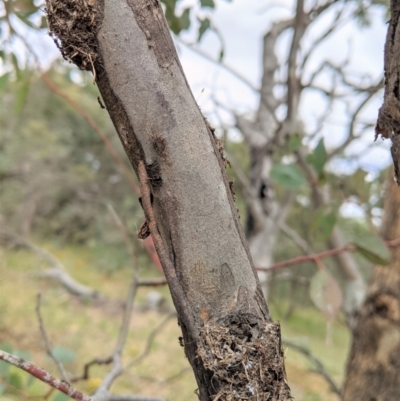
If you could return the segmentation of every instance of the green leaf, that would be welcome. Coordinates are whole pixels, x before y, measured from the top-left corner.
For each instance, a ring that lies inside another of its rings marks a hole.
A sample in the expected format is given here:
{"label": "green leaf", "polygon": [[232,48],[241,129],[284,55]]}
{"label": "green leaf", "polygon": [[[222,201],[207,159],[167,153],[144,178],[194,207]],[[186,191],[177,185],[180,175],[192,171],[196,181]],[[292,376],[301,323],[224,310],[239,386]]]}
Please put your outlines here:
{"label": "green leaf", "polygon": [[321,138],[316,147],[311,155],[308,155],[307,159],[308,163],[312,165],[319,176],[322,174],[325,164],[327,160],[327,154],[323,138]]}
{"label": "green leaf", "polygon": [[206,7],[215,8],[215,5],[214,0],[200,0],[201,5],[202,7]]}
{"label": "green leaf", "polygon": [[337,210],[328,205],[329,206],[324,206],[317,209],[313,217],[311,224],[311,232],[318,233],[318,238],[323,241],[327,240],[330,236],[337,221]]}
{"label": "green leaf", "polygon": [[205,20],[200,20],[199,19],[200,23],[198,34],[198,42],[200,42],[205,32],[209,29],[211,24],[210,25],[210,20],[207,18],[203,19]]}
{"label": "green leaf", "polygon": [[365,248],[364,247],[360,245],[355,243],[354,245],[358,253],[359,253],[366,259],[374,264],[379,265],[389,265],[390,263],[389,259],[384,259],[380,256],[369,249]]}
{"label": "green leaf", "polygon": [[356,248],[357,252],[361,255],[366,259],[374,264],[381,265],[388,265],[390,262],[390,253],[386,245],[380,236],[375,235],[371,233],[367,232],[367,233],[358,234],[356,238],[353,241],[353,243]]}
{"label": "green leaf", "polygon": [[317,308],[320,309],[328,320],[332,321],[340,310],[342,302],[342,293],[339,285],[332,275],[327,270],[319,270],[312,278],[310,282],[310,295],[311,299]]}
{"label": "green leaf", "polygon": [[275,165],[271,170],[270,175],[272,179],[285,188],[295,190],[299,188],[306,183],[306,179],[301,171],[296,164],[283,164],[279,165]]}
{"label": "green leaf", "polygon": [[55,357],[61,361],[62,363],[66,363],[71,362],[74,360],[75,360],[76,356],[75,352],[69,349],[68,349],[61,347],[55,347],[52,351]]}
{"label": "green leaf", "polygon": [[41,20],[39,28],[42,29],[47,29],[48,27],[47,19],[44,15],[43,17],[42,15]]}
{"label": "green leaf", "polygon": [[68,396],[64,394],[59,392],[52,400],[53,401],[66,401],[70,400],[70,396],[69,398]]}
{"label": "green leaf", "polygon": [[190,16],[191,8],[186,8],[179,19],[181,23],[181,29],[183,30],[187,30],[190,26],[191,21],[190,20]]}
{"label": "green leaf", "polygon": [[22,376],[19,372],[11,372],[8,378],[8,382],[14,387],[18,389],[23,389],[24,387],[24,382]]}
{"label": "green leaf", "polygon": [[288,146],[290,152],[292,152],[296,151],[301,147],[302,143],[302,141],[299,135],[298,134],[294,134],[289,137]]}

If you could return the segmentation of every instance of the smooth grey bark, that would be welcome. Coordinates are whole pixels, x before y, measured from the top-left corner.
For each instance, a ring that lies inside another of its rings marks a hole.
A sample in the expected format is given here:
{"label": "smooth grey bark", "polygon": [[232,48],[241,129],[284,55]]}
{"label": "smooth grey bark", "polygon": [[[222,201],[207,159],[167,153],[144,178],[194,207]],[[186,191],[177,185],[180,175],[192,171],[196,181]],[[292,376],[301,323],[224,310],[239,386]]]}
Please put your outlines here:
{"label": "smooth grey bark", "polygon": [[75,1],[47,0],[49,26],[64,56],[71,59],[81,68],[92,70],[106,106],[130,161],[141,181],[142,202],[151,232],[167,279],[183,333],[186,354],[193,368],[199,388],[199,399],[237,400],[245,398],[252,400],[288,400],[291,393],[287,384],[280,341],[280,330],[270,317],[241,228],[218,144],[211,128],[202,115],[191,93],[175,50],[161,6],[157,0],[109,0]]}

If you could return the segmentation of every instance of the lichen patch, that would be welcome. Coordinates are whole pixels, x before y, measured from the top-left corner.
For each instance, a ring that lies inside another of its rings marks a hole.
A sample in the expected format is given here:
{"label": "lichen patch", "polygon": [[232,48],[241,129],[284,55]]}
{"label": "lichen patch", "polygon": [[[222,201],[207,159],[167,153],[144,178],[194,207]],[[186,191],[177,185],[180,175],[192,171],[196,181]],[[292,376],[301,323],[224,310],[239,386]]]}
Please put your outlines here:
{"label": "lichen patch", "polygon": [[92,71],[95,76],[95,64],[98,59],[97,42],[96,36],[97,32],[96,7],[97,0],[46,0],[46,11],[50,34],[65,59],[72,62],[77,65],[80,69]]}

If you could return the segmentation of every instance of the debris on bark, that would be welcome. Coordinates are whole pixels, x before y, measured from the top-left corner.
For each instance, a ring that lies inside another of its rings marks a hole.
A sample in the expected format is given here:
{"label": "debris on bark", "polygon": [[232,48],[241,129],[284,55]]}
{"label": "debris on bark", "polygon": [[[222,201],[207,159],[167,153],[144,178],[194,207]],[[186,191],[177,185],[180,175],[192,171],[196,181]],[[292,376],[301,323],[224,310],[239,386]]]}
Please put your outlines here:
{"label": "debris on bark", "polygon": [[50,34],[65,60],[75,63],[80,69],[91,71],[95,74],[94,64],[98,60],[97,41],[96,37],[97,31],[95,0],[46,0],[46,11]]}
{"label": "debris on bark", "polygon": [[207,370],[212,372],[211,382],[215,392],[212,401],[224,401],[247,400],[255,401],[290,400],[290,390],[286,380],[286,375],[282,363],[283,353],[280,342],[280,325],[270,322],[260,323],[256,316],[247,313],[229,315],[221,321],[215,322],[210,321],[205,324],[200,335],[204,342],[204,347],[200,347],[196,352]]}

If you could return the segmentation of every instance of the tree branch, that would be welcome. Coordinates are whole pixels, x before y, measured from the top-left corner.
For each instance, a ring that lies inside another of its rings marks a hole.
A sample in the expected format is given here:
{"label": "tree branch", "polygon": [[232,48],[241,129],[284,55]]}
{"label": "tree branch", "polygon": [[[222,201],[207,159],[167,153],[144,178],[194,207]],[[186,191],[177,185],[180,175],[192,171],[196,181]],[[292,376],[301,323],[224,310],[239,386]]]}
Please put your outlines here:
{"label": "tree branch", "polygon": [[36,378],[54,388],[67,395],[71,398],[78,401],[95,401],[95,399],[80,392],[70,385],[70,384],[60,380],[52,375],[48,372],[30,362],[1,350],[0,351],[0,359],[20,369],[25,371]]}
{"label": "tree branch", "polygon": [[38,318],[40,330],[44,343],[45,348],[48,355],[55,363],[62,377],[64,382],[69,383],[69,379],[65,369],[63,365],[59,359],[55,357],[54,353],[52,351],[51,345],[45,329],[44,322],[41,313],[41,295],[39,292],[37,295],[36,313]]}
{"label": "tree branch", "polygon": [[316,369],[316,373],[320,374],[325,380],[329,385],[333,392],[337,394],[341,398],[341,390],[328,373],[325,368],[322,362],[306,348],[295,343],[289,340],[282,340],[282,344],[294,349],[300,352],[310,360],[314,365]]}

